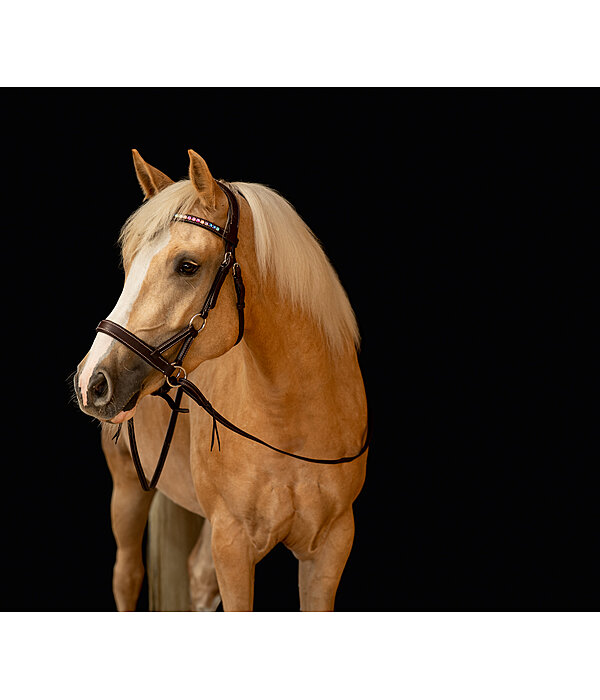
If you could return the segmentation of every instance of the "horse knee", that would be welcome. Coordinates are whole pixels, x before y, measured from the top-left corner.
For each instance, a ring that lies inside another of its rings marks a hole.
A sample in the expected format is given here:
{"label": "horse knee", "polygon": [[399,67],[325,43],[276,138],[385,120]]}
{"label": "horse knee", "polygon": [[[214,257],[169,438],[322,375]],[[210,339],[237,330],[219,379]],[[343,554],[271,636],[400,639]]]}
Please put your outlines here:
{"label": "horse knee", "polygon": [[138,555],[131,556],[118,551],[116,561],[113,570],[113,592],[118,610],[119,612],[130,611],[135,611],[138,597],[143,581],[145,572],[140,550]]}

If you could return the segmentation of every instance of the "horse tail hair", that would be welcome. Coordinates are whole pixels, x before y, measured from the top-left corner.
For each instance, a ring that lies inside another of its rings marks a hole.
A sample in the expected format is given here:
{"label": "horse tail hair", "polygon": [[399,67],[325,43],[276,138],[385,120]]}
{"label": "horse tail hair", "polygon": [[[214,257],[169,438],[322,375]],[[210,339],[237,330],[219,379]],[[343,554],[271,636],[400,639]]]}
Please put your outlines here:
{"label": "horse tail hair", "polygon": [[150,611],[191,611],[189,586],[188,557],[198,539],[205,519],[188,511],[174,503],[161,492],[157,492],[153,499],[148,518],[147,545],[147,573]]}

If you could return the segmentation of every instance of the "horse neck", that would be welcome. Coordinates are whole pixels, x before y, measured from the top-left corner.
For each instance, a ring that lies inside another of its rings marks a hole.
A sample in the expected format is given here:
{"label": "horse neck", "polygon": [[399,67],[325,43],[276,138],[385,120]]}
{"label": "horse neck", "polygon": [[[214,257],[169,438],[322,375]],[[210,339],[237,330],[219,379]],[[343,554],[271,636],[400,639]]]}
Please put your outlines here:
{"label": "horse neck", "polygon": [[251,307],[244,339],[245,374],[254,391],[269,401],[299,402],[321,400],[337,391],[344,384],[337,379],[345,373],[349,373],[356,362],[355,348],[349,348],[339,356],[332,357],[323,334],[310,317],[279,298],[277,294],[261,290]]}

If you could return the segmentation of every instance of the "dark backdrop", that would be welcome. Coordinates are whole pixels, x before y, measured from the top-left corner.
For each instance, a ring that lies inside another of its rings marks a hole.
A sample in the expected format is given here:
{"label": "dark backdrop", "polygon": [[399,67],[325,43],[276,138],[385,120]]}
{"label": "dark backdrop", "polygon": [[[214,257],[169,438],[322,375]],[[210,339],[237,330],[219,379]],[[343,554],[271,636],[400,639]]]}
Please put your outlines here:
{"label": "dark backdrop", "polygon": [[[598,152],[592,90],[190,89],[4,89],[4,211],[8,213],[4,245],[5,374],[4,487],[4,607],[15,610],[114,610],[110,583],[115,549],[109,522],[110,477],[100,450],[98,427],[72,402],[69,377],[93,340],[95,324],[111,310],[123,284],[115,240],[124,219],[142,202],[129,151],[135,146],[146,160],[176,179],[187,175],[187,148],[200,152],[216,177],[265,183],[283,193],[317,234],[348,292],[362,331],[361,361],[375,426],[365,486],[355,505],[357,538],[337,595],[338,611],[430,610],[593,610],[598,588],[598,541],[593,474],[597,467],[583,445],[591,415],[583,408],[592,377],[585,359],[586,342],[579,331],[583,305],[591,290],[584,246],[598,231],[596,213]],[[297,610],[296,560],[279,547],[257,567],[256,610]]]}

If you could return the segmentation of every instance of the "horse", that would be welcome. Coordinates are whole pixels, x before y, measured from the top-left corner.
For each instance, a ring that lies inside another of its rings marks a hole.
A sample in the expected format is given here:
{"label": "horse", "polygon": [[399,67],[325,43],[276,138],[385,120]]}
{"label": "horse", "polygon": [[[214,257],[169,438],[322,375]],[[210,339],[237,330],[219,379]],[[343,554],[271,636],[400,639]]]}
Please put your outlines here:
{"label": "horse", "polygon": [[[176,182],[146,161],[133,149],[134,168],[145,199],[123,225],[119,238],[125,280],[121,295],[74,375],[75,392],[81,411],[101,421],[101,445],[112,477],[111,520],[117,548],[113,574],[113,593],[118,611],[135,611],[145,573],[142,542],[154,493],[205,520],[187,561],[190,610],[214,611],[222,600],[223,611],[253,611],[255,565],[281,542],[297,557],[300,611],[331,611],[356,532],[352,505],[364,485],[368,452],[366,395],[358,359],[360,338],[355,315],[343,286],[315,235],[285,198],[265,184],[215,181],[203,157],[189,149],[189,177]],[[182,328],[187,329],[185,360],[175,346],[164,349],[162,355],[174,373],[168,378],[122,338],[137,338],[154,352]],[[245,299],[240,305],[240,288],[235,274],[218,274],[224,263],[224,243],[233,205],[238,213],[235,264],[244,276]],[[158,484],[148,483],[173,412],[183,414],[171,438],[167,461]],[[184,385],[188,390],[175,406],[164,390]],[[216,430],[215,416],[243,429]],[[202,387],[209,410],[191,393],[191,386]],[[200,318],[198,311],[210,296],[211,313]],[[122,329],[123,337],[109,335],[109,327]],[[136,433],[119,430],[125,424],[133,426],[134,414]],[[140,481],[133,463],[139,449]],[[218,277],[218,304],[213,292]]]}

